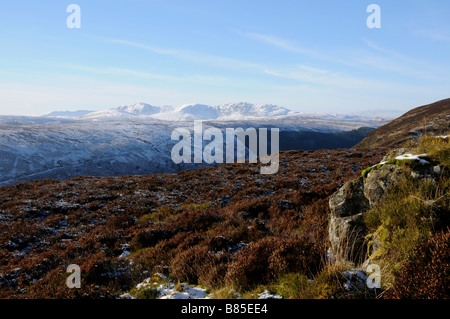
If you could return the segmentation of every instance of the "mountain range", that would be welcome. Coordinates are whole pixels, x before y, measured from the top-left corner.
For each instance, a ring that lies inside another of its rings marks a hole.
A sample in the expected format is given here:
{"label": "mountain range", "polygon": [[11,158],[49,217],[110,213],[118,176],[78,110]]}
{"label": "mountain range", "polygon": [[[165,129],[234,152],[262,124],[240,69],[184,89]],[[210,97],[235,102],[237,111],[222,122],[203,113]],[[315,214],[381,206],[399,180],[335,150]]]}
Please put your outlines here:
{"label": "mountain range", "polygon": [[121,119],[140,117],[152,118],[156,120],[177,121],[208,120],[242,120],[255,118],[294,115],[295,113],[285,108],[274,105],[266,104],[253,104],[244,102],[219,105],[191,104],[186,104],[178,106],[156,106],[141,102],[135,104],[119,106],[111,109],[96,111],[87,111],[83,110],[71,112],[53,112],[45,114],[44,117],[78,118],[83,119],[102,119],[106,118]]}
{"label": "mountain range", "polygon": [[135,175],[158,173],[171,173],[187,169],[199,168],[207,164],[174,164],[171,158],[171,150],[177,141],[171,140],[171,133],[177,128],[186,128],[193,131],[193,120],[205,120],[204,127],[213,126],[225,132],[225,128],[280,128],[280,150],[289,150],[302,149],[306,150],[342,148],[350,147],[360,141],[373,129],[387,122],[387,119],[335,114],[306,114],[293,112],[285,108],[268,104],[235,103],[216,106],[193,104],[178,106],[153,106],[144,102],[100,111],[60,111],[48,113],[42,116],[0,116],[0,185],[12,184],[24,180],[48,178],[65,179],[82,175],[101,176]]}

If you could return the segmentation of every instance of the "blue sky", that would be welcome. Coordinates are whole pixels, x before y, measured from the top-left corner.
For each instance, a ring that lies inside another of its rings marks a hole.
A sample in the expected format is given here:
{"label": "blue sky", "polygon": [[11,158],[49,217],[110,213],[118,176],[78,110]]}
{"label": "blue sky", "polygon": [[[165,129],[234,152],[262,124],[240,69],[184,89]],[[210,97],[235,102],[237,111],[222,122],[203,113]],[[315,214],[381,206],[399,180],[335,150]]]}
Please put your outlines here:
{"label": "blue sky", "polygon": [[[404,1],[319,0],[315,1],[287,0],[270,1],[262,0],[147,0],[31,1],[18,0],[0,2],[0,114],[36,115],[55,110],[102,109],[143,101],[154,105],[175,105],[191,103],[216,104],[235,102],[268,103],[303,112],[373,113],[377,110],[395,110],[402,113],[413,107],[450,97],[450,0]],[[81,29],[71,29],[66,26],[67,6],[73,2],[81,7]],[[366,7],[373,2],[381,7],[381,29],[368,29]]]}

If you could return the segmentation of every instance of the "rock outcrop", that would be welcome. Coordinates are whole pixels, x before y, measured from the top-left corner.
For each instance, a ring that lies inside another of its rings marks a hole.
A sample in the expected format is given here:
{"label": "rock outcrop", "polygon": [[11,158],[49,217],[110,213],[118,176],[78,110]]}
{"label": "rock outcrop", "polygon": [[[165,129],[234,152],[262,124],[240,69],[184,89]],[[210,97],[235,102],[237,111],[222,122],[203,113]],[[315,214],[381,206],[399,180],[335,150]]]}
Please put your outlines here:
{"label": "rock outcrop", "polygon": [[330,197],[329,203],[331,214],[329,224],[329,237],[331,245],[331,251],[335,258],[342,260],[356,260],[361,255],[364,247],[364,241],[362,240],[367,232],[364,225],[363,218],[363,212],[369,208],[369,202],[364,194],[364,184],[363,177],[346,182],[339,190]]}
{"label": "rock outcrop", "polygon": [[[381,163],[376,165],[369,169],[368,173],[357,179],[351,180],[347,182],[336,192],[329,198],[329,205],[331,213],[329,220],[329,238],[331,246],[329,252],[331,260],[345,263],[358,264],[363,263],[367,256],[367,245],[366,238],[368,231],[364,222],[364,213],[371,208],[378,204],[389,190],[395,185],[399,183],[407,172],[399,164],[399,154],[404,154],[407,150],[403,149],[399,149],[386,156]],[[433,165],[427,162],[427,164],[419,165],[413,165],[409,172],[412,178],[427,178],[437,180],[442,171],[442,167]],[[381,246],[377,244],[377,235],[375,232],[372,236],[371,250],[373,254],[376,250]]]}
{"label": "rock outcrop", "polygon": [[371,171],[364,180],[363,185],[363,191],[365,197],[369,203],[368,207],[375,205],[379,202],[385,193],[389,190],[391,186],[399,182],[400,182],[402,171],[400,167],[392,164],[386,164],[388,165],[383,165],[380,169],[376,169]]}

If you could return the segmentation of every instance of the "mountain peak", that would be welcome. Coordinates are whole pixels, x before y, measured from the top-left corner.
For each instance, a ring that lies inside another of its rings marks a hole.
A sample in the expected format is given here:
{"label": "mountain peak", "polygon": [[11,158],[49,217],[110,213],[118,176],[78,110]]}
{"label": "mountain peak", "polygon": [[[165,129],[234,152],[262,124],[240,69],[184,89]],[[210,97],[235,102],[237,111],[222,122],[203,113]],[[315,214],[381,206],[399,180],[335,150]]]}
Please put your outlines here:
{"label": "mountain peak", "polygon": [[246,102],[231,103],[220,105],[192,104],[185,104],[178,106],[155,106],[142,102],[133,104],[120,106],[112,109],[94,112],[86,115],[85,118],[101,118],[105,117],[122,118],[127,118],[137,116],[145,116],[160,120],[177,121],[208,120],[240,120],[250,118],[258,118],[289,115],[295,113],[285,108],[270,104],[254,104]]}
{"label": "mountain peak", "polygon": [[120,113],[126,113],[139,116],[140,115],[152,115],[160,112],[161,111],[160,107],[141,102],[133,104],[120,106],[114,109]]}

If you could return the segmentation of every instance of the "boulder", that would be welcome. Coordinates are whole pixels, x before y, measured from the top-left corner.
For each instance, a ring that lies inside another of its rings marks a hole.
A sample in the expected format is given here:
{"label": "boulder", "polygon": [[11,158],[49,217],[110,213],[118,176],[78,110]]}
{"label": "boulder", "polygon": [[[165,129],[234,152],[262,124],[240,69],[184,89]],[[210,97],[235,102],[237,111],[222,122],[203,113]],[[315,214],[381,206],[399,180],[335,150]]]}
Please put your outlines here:
{"label": "boulder", "polygon": [[393,185],[400,182],[402,171],[400,167],[395,165],[389,164],[385,164],[377,169],[372,169],[368,174],[364,181],[363,191],[365,197],[368,201],[370,206],[377,204],[383,196],[389,189]]}
{"label": "boulder", "polygon": [[360,178],[346,182],[341,188],[330,197],[329,204],[330,209],[333,216],[338,217],[343,217],[352,216],[363,212],[367,210],[369,206],[369,202],[364,195],[364,188],[363,179],[361,176]]}
{"label": "boulder", "polygon": [[352,216],[338,217],[332,214],[330,217],[329,226],[329,238],[331,245],[331,252],[335,261],[345,263],[351,262],[356,264],[357,263],[363,261],[366,251],[365,237],[368,231],[363,221],[363,214],[360,213]]}

